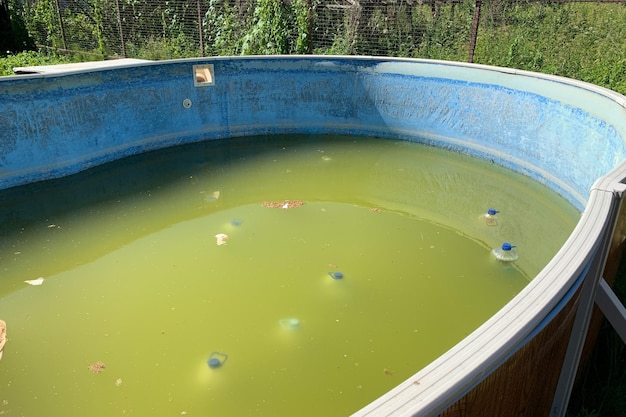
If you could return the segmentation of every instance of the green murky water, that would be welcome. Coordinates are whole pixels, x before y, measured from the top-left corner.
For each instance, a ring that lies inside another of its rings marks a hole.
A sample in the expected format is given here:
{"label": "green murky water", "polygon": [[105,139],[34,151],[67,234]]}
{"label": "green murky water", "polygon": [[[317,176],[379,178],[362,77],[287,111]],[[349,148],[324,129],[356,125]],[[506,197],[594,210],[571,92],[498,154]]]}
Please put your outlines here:
{"label": "green murky water", "polygon": [[[158,152],[99,167],[69,178],[0,192],[0,319],[7,321],[8,339],[0,366],[0,412],[15,416],[275,416],[347,416],[407,378],[462,339],[519,292],[556,252],[573,228],[579,215],[564,201],[537,184],[485,162],[415,144],[363,138],[325,137],[258,137],[200,144]],[[505,241],[518,245],[519,261],[512,265],[495,261],[489,250]],[[490,206],[500,210],[497,226],[488,226],[480,217]],[[306,204],[286,209],[263,206],[287,200]],[[206,364],[212,353],[222,364],[212,369]],[[40,287],[24,284],[24,280],[45,279]],[[226,244],[218,245],[217,234],[228,235]],[[344,274],[342,279],[333,279],[328,272]]]}

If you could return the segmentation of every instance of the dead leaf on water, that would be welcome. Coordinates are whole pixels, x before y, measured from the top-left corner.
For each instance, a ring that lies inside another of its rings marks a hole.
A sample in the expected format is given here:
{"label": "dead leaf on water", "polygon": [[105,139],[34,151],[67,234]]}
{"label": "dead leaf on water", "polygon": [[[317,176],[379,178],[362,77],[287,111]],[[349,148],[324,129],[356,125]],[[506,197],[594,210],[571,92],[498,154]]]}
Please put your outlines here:
{"label": "dead leaf on water", "polygon": [[92,373],[98,374],[102,372],[106,367],[106,364],[100,361],[98,361],[94,363],[89,365],[88,368]]}
{"label": "dead leaf on water", "polygon": [[292,208],[304,206],[305,202],[301,200],[284,200],[282,201],[264,201],[262,204],[263,207],[287,209]]}

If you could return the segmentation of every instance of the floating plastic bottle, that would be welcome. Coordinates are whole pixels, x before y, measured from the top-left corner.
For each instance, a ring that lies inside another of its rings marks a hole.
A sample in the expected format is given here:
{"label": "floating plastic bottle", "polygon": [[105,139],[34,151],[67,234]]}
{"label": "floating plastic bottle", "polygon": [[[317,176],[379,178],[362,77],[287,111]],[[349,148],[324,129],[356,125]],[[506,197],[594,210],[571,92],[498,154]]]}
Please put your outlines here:
{"label": "floating plastic bottle", "polygon": [[492,252],[498,261],[509,262],[515,261],[518,259],[518,255],[515,250],[512,249],[516,247],[505,241],[500,248],[493,248]]}
{"label": "floating plastic bottle", "polygon": [[493,208],[489,208],[487,212],[482,216],[485,222],[488,226],[496,226],[497,224],[497,218],[496,214],[500,212],[499,211]]}
{"label": "floating plastic bottle", "polygon": [[300,323],[299,319],[295,318],[287,318],[279,320],[279,325],[286,330],[295,330],[299,328],[300,327]]}
{"label": "floating plastic bottle", "polygon": [[227,359],[228,357],[227,355],[219,352],[212,352],[208,360],[207,361],[208,366],[211,368],[217,368],[222,366]]}
{"label": "floating plastic bottle", "polygon": [[335,272],[330,272],[328,273],[331,278],[338,280],[338,279],[342,279],[344,275],[343,274],[342,272],[337,271]]}
{"label": "floating plastic bottle", "polygon": [[205,201],[208,202],[213,202],[219,199],[220,197],[220,191],[218,190],[207,194],[205,197]]}

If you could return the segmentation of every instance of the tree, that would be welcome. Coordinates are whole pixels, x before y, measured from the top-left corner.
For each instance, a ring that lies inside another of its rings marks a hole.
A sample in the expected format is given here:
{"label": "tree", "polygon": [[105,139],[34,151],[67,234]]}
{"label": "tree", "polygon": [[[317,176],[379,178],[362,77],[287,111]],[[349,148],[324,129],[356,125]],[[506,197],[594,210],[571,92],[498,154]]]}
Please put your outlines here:
{"label": "tree", "polygon": [[21,16],[13,11],[10,7],[9,0],[0,0],[0,56],[6,56],[7,54],[20,52],[26,50],[34,50],[35,46],[27,31]]}

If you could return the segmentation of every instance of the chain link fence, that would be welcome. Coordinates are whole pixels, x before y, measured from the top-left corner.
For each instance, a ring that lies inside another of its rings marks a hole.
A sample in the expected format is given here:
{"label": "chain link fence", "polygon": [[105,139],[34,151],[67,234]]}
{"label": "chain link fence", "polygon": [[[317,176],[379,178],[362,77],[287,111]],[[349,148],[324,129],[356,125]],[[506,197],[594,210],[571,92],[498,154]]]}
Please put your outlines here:
{"label": "chain link fence", "polygon": [[121,57],[159,59],[225,55],[280,54],[347,54],[425,58],[475,62],[551,73],[578,78],[626,93],[626,0],[583,1],[493,0],[87,0],[13,0],[15,11],[21,16],[38,47],[82,54],[86,58],[101,59]]}

